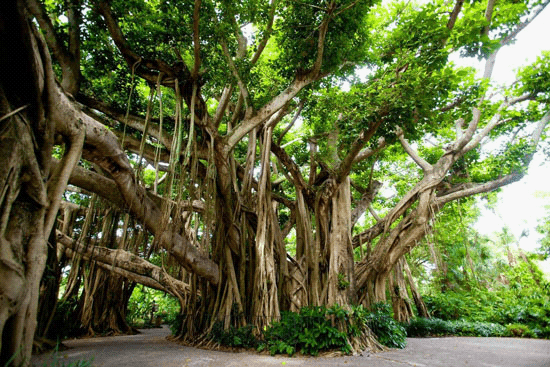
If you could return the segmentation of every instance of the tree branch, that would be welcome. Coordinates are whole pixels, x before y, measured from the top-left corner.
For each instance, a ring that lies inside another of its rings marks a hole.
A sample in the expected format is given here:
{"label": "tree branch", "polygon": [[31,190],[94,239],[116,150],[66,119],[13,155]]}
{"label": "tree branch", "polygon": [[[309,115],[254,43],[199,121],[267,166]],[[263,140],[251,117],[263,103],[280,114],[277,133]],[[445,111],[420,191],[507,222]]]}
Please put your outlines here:
{"label": "tree branch", "polygon": [[[382,185],[382,183],[375,181],[371,181],[369,187],[362,196],[362,198],[355,204],[355,208],[352,210],[351,219],[352,228],[358,220],[366,210],[366,209],[370,208],[372,202],[377,193]],[[376,220],[380,220],[379,216],[374,216]],[[372,207],[370,211],[371,213]]]}
{"label": "tree branch", "polygon": [[[377,130],[383,121],[384,116],[383,114],[378,121],[370,126],[369,129],[363,129],[352,145],[346,156],[342,161],[336,170],[337,175],[336,179],[338,183],[342,182],[344,178],[348,176],[352,167],[354,163],[358,162],[357,157],[360,152],[365,145],[375,134]],[[376,150],[371,152],[374,153],[379,150]],[[366,155],[367,151],[363,153]]]}
{"label": "tree branch", "polygon": [[69,65],[69,56],[67,51],[58,37],[55,31],[52,23],[44,8],[43,4],[35,0],[26,0],[27,8],[35,18],[44,34],[44,38],[48,46],[54,57],[61,65]]}
{"label": "tree branch", "polygon": [[229,83],[223,90],[222,95],[219,101],[215,114],[213,118],[213,125],[218,128],[226,110],[229,104],[230,99],[233,91],[233,87]]}
{"label": "tree branch", "polygon": [[517,103],[527,100],[531,98],[531,94],[525,94],[509,101],[505,101],[483,129],[473,138],[469,140],[468,144],[465,145],[461,151],[461,154],[464,154],[469,151],[476,147],[481,141],[485,137],[498,125],[501,123],[501,111]]}
{"label": "tree branch", "polygon": [[476,194],[485,193],[492,191],[498,188],[512,183],[521,180],[524,174],[520,173],[513,173],[498,179],[485,183],[481,184],[477,184],[467,185],[467,188],[460,190],[454,192],[440,197],[437,197],[436,202],[436,206],[441,206],[445,204],[454,200],[471,196]]}
{"label": "tree branch", "polygon": [[67,50],[61,40],[55,31],[53,25],[42,4],[35,0],[26,0],[26,5],[28,10],[35,18],[44,34],[45,41],[54,57],[60,64],[62,72],[62,85],[65,90],[72,95],[76,95],[79,89],[80,73],[80,10],[76,8],[79,4],[72,1],[68,2],[69,9],[67,13],[69,22],[69,47]]}
{"label": "tree branch", "polygon": [[549,4],[549,0],[548,0],[539,5],[539,6],[529,17],[527,20],[517,25],[515,29],[508,35],[503,38],[500,42],[502,46],[504,46],[512,42],[515,37],[535,19]]}
{"label": "tree branch", "polygon": [[378,141],[377,147],[374,149],[368,148],[363,150],[358,153],[354,160],[354,164],[358,163],[375,155],[382,151],[387,145],[386,141],[384,137],[380,137]]}
{"label": "tree branch", "polygon": [[226,138],[225,138],[230,149],[233,149],[240,140],[253,129],[261,125],[267,119],[286,105],[293,98],[299,93],[301,89],[314,81],[314,78],[301,78],[297,77],[287,88],[260,109],[253,115],[245,120],[231,131]]}
{"label": "tree branch", "polygon": [[247,87],[243,82],[235,64],[232,59],[230,54],[226,43],[223,38],[221,42],[222,49],[226,58],[228,62],[229,67],[233,75],[236,79],[239,87],[240,92],[243,97],[246,107],[247,115],[252,113],[252,107]]}
{"label": "tree branch", "polygon": [[152,70],[162,72],[165,76],[169,77],[169,80],[163,79],[162,84],[171,88],[174,88],[173,78],[190,79],[191,74],[185,64],[182,65],[182,73],[188,78],[182,78],[176,70],[163,61],[157,59],[153,60],[144,58],[135,53],[129,46],[109,5],[106,1],[98,1],[96,8],[99,13],[103,16],[112,39],[126,61],[130,68],[137,63],[146,67],[148,70],[138,69],[137,74],[151,83],[156,84],[158,79],[158,74],[150,71]]}
{"label": "tree branch", "polygon": [[487,6],[485,11],[485,15],[484,15],[487,22],[487,24],[483,30],[483,34],[488,37],[491,22],[495,4],[497,0],[488,0]]}
{"label": "tree branch", "polygon": [[[482,184],[473,184],[462,190],[456,191],[455,192],[437,197],[436,201],[436,205],[440,206],[451,201],[473,195],[488,192],[509,184],[520,180],[525,176],[526,172],[515,172],[501,178]],[[532,147],[536,147],[539,142],[542,133],[545,127],[549,124],[550,115],[549,110],[538,123],[531,137],[531,143]],[[533,152],[529,153],[525,159],[528,164],[532,160],[535,150]]]}
{"label": "tree branch", "polygon": [[[77,95],[77,101],[83,104],[87,108],[97,110],[113,119],[122,123],[126,122],[128,126],[143,133],[145,129],[145,118],[131,114],[126,115],[124,111],[120,111],[104,102],[82,94]],[[161,141],[159,125],[159,122],[149,121],[148,134],[155,138],[168,149],[171,147],[172,139],[165,131]],[[88,112],[97,118],[97,114],[92,111]],[[107,125],[112,126],[109,122],[103,120]]]}
{"label": "tree branch", "polygon": [[66,144],[66,152],[56,170],[52,170],[52,175],[48,181],[48,195],[49,205],[44,222],[44,232],[46,236],[49,236],[55,221],[59,208],[61,198],[70,178],[71,173],[78,163],[80,159],[85,136],[85,132],[82,128],[76,136],[71,136]]}
{"label": "tree branch", "polygon": [[86,259],[97,262],[100,267],[123,276],[132,281],[138,282],[143,285],[175,295],[172,287],[166,287],[167,283],[175,288],[182,295],[190,294],[190,289],[189,285],[173,277],[161,268],[129,252],[122,249],[113,249],[97,246],[90,247],[81,243],[75,241],[58,230],[56,230],[56,240],[62,245],[81,255]]}
{"label": "tree branch", "polygon": [[454,29],[455,23],[462,8],[462,6],[464,2],[464,0],[457,0],[455,4],[454,8],[451,13],[447,24],[447,28],[450,30]]}
{"label": "tree branch", "polygon": [[201,252],[190,236],[182,236],[168,224],[163,224],[159,219],[163,218],[160,208],[149,198],[145,189],[139,183],[125,153],[121,148],[115,135],[98,122],[82,112],[73,100],[69,99],[56,82],[51,68],[46,68],[45,89],[47,89],[48,103],[51,108],[50,117],[55,124],[56,133],[68,137],[72,136],[84,128],[86,132],[86,138],[83,153],[83,157],[97,164],[113,178],[126,204],[126,210],[143,223],[150,232],[155,235],[161,246],[176,258],[180,264],[215,285],[219,283],[219,272],[218,265],[212,261],[209,257]]}
{"label": "tree branch", "polygon": [[266,29],[263,33],[263,37],[259,44],[257,49],[251,60],[251,64],[253,65],[257,62],[266,46],[269,39],[272,33],[273,21],[274,21],[275,13],[279,0],[271,0],[270,11],[268,15],[269,19],[267,24]]}
{"label": "tree branch", "polygon": [[275,155],[283,166],[287,169],[288,173],[290,173],[294,183],[295,187],[297,187],[297,190],[302,189],[308,188],[308,185],[302,175],[298,166],[287,153],[287,152],[276,143],[272,141],[271,150]]}
{"label": "tree branch", "polygon": [[431,170],[432,170],[432,165],[431,165],[421,157],[419,155],[408,143],[405,139],[404,136],[403,132],[401,128],[400,127],[398,133],[397,131],[397,136],[402,146],[406,152],[414,161],[425,173]]}
{"label": "tree branch", "polygon": [[281,145],[284,136],[285,136],[295,123],[299,117],[304,107],[305,101],[301,100],[299,104],[296,112],[291,121],[285,128],[281,134],[277,141],[277,145]]}
{"label": "tree branch", "polygon": [[319,28],[318,42],[317,49],[317,56],[310,74],[316,77],[320,73],[323,61],[324,47],[325,39],[327,32],[330,20],[332,19],[332,14],[336,6],[335,1],[331,1],[328,7],[327,14]]}
{"label": "tree branch", "polygon": [[[463,133],[461,130],[457,131],[457,124],[456,127],[456,131],[457,137],[455,142],[450,146],[450,151],[454,151],[459,152],[470,142],[477,128],[481,118],[481,112],[478,108],[474,107],[472,110],[472,114],[473,116],[467,128]],[[463,123],[464,122],[460,121],[462,127]]]}

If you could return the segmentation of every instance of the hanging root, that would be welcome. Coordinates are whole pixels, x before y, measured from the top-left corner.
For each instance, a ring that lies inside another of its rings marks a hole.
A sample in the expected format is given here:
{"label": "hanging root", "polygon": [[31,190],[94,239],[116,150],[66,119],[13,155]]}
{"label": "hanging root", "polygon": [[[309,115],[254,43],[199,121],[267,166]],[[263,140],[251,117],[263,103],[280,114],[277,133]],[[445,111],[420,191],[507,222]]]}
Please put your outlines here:
{"label": "hanging root", "polygon": [[369,328],[365,328],[363,332],[360,336],[350,337],[348,341],[352,349],[352,354],[356,355],[363,352],[368,352],[373,353],[380,352],[388,350],[388,348],[378,342],[375,335]]}

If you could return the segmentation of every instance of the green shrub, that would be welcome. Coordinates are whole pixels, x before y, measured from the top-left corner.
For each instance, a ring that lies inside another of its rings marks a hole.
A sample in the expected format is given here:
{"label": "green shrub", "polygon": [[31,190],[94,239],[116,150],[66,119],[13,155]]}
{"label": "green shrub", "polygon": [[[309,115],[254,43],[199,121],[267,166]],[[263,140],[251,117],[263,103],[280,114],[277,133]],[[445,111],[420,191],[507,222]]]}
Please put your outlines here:
{"label": "green shrub", "polygon": [[[470,290],[454,291],[449,290],[443,293],[438,293],[424,297],[427,308],[433,317],[445,320],[465,320],[476,323],[474,325],[457,322],[460,329],[457,333],[473,336],[499,336],[507,334],[503,326],[510,325],[524,325],[538,338],[549,338],[550,328],[549,282],[543,278],[540,271],[533,265],[523,262],[518,265],[509,269],[505,275],[511,285],[501,285],[492,290],[472,286]],[[421,333],[415,329],[423,330],[423,322],[414,322],[413,326],[407,327],[414,333]],[[434,335],[435,331],[429,332]]]}
{"label": "green shrub", "polygon": [[179,313],[169,313],[165,319],[164,320],[165,323],[168,324],[171,331],[172,335],[177,335],[180,331],[184,318],[184,315],[183,315]]}
{"label": "green shrub", "polygon": [[[161,316],[164,322],[170,324],[173,322],[180,311],[180,307],[177,298],[158,290],[151,289],[140,285],[133,289],[132,295],[129,299],[127,308],[126,319],[129,325],[140,328],[154,327],[151,322],[151,317]],[[153,311],[154,304],[156,310]],[[180,326],[176,328],[178,330]]]}
{"label": "green shrub", "polygon": [[488,322],[474,322],[468,321],[461,320],[450,322],[455,324],[456,333],[457,335],[468,336],[491,337],[500,337],[506,335],[506,328],[500,324]]}
{"label": "green shrub", "polygon": [[255,348],[259,345],[259,340],[255,337],[253,331],[255,326],[249,325],[237,328],[231,325],[229,329],[223,329],[223,321],[217,321],[214,325],[211,331],[211,335],[212,339],[222,345],[232,347]]}
{"label": "green shrub", "polygon": [[384,345],[391,348],[404,348],[406,345],[406,331],[404,327],[393,319],[390,305],[383,303],[378,303],[371,306],[372,312],[367,314],[367,324],[374,334],[376,335],[379,342]]}
{"label": "green shrub", "polygon": [[[369,329],[375,334],[379,342],[389,347],[396,348],[405,348],[406,334],[404,327],[392,319],[390,306],[383,304],[376,304],[370,311],[361,306],[354,306],[349,309],[345,309],[337,305],[330,308],[322,307],[303,307],[299,313],[282,311],[280,320],[273,323],[263,331],[261,340],[254,336],[254,326],[250,325],[240,328],[231,327],[225,331],[221,322],[215,323],[211,332],[211,339],[225,346],[251,348],[256,347],[258,351],[267,350],[273,355],[278,354],[285,354],[292,355],[298,352],[302,354],[316,356],[321,352],[335,350],[339,350],[345,353],[351,353],[349,338],[361,336]],[[177,325],[181,325],[181,320]]]}
{"label": "green shrub", "polygon": [[296,352],[317,356],[321,351],[340,350],[345,353],[350,353],[351,349],[347,339],[363,335],[368,327],[374,333],[381,344],[394,348],[404,348],[406,341],[406,333],[404,328],[391,317],[391,308],[386,304],[375,304],[370,311],[361,306],[353,306],[348,310],[337,305],[328,309],[324,307],[305,307],[299,313],[287,312],[282,312],[280,321],[274,323],[264,331],[264,341],[258,349],[268,349],[271,354],[282,353],[292,355]]}
{"label": "green shrub", "polygon": [[468,312],[467,306],[465,304],[465,298],[460,296],[453,292],[447,292],[445,293],[439,293],[435,295],[425,296],[424,301],[430,314],[435,318],[446,320],[453,320],[458,319],[463,316]]}
{"label": "green shrub", "polygon": [[508,324],[506,327],[508,335],[514,337],[528,337],[533,338],[537,337],[536,333],[535,333],[531,330],[529,326],[522,324]]}
{"label": "green shrub", "polygon": [[75,318],[78,314],[79,305],[79,301],[77,297],[74,297],[67,300],[59,300],[57,304],[53,319],[50,326],[57,326],[57,328],[49,328],[55,332],[56,338],[61,340],[72,337],[77,337],[84,334],[88,331],[81,326],[80,318]]}
{"label": "green shrub", "polygon": [[456,334],[456,324],[436,318],[427,319],[425,318],[412,318],[409,323],[405,323],[404,326],[409,337],[441,336],[453,335]]}
{"label": "green shrub", "polygon": [[274,323],[264,331],[264,336],[265,342],[261,344],[260,349],[267,349],[272,355],[280,353],[292,355],[296,352],[303,354],[317,356],[321,351],[336,350],[340,350],[344,352],[350,352],[350,347],[347,341],[347,335],[332,324],[332,321],[328,318],[329,312],[325,307],[303,307],[299,313],[289,312],[282,312],[280,321]]}
{"label": "green shrub", "polygon": [[409,323],[403,324],[407,332],[407,336],[412,337],[439,336],[447,336],[452,335],[465,336],[498,337],[507,335],[507,329],[503,326],[496,323],[460,320],[454,321],[446,321],[436,318],[429,319],[421,318],[414,318]]}

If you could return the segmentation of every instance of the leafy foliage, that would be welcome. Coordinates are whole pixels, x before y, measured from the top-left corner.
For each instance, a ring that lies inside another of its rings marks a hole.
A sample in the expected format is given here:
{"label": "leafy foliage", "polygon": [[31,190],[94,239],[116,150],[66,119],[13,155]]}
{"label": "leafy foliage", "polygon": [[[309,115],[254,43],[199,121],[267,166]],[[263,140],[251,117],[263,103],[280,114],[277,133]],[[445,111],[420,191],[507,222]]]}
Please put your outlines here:
{"label": "leafy foliage", "polygon": [[393,348],[404,348],[406,345],[406,331],[403,326],[396,322],[391,316],[392,310],[390,305],[383,303],[376,303],[371,308],[372,312],[366,314],[367,324],[376,336],[378,341],[385,346]]}
{"label": "leafy foliage", "polygon": [[[179,313],[179,303],[175,298],[160,291],[147,288],[140,285],[134,288],[133,292],[128,302],[128,307],[127,320],[129,324],[141,328],[150,327],[152,321],[152,317],[159,317],[164,322],[172,326],[177,324],[176,320]],[[154,304],[156,310],[153,312]]]}
{"label": "leafy foliage", "polygon": [[285,354],[292,355],[297,352],[317,356],[319,352],[336,349],[345,352],[350,352],[350,347],[347,341],[347,335],[336,327],[327,316],[334,316],[338,320],[342,308],[335,308],[330,311],[324,307],[304,307],[299,313],[289,312],[282,312],[280,321],[274,323],[264,331],[265,344],[260,345],[260,349],[267,349],[272,355],[277,354]]}
{"label": "leafy foliage", "polygon": [[[549,317],[550,313],[549,304],[549,283],[533,263],[529,261],[510,268],[505,275],[510,285],[503,285],[493,290],[478,288],[474,288],[470,290],[448,291],[431,295],[425,297],[425,302],[432,316],[438,319],[447,321],[464,319],[470,323],[482,326],[480,331],[477,327],[462,326],[462,333],[473,333],[473,336],[485,336],[484,324],[492,323],[507,327],[513,335],[520,334],[514,326],[519,324],[525,326],[527,331],[526,336],[532,335],[542,338],[549,338]],[[440,322],[429,322],[426,329],[431,332],[434,327],[431,323],[437,324]],[[413,322],[412,331],[423,326],[418,327],[419,322]],[[435,328],[443,331],[453,333],[444,329]]]}
{"label": "leafy foliage", "polygon": [[260,343],[253,333],[254,327],[255,326],[249,325],[242,327],[236,328],[233,326],[226,330],[223,327],[223,322],[218,320],[214,325],[211,331],[211,336],[214,341],[224,346],[250,348],[256,348]]}
{"label": "leafy foliage", "polygon": [[475,322],[462,320],[450,321],[444,320],[437,318],[428,319],[424,318],[414,318],[408,323],[404,324],[408,337],[444,336],[454,335],[455,336],[470,336],[495,337],[508,336],[507,329],[502,325],[496,323],[486,322]]}
{"label": "leafy foliage", "polygon": [[62,300],[58,301],[52,323],[53,326],[63,326],[63,328],[59,328],[55,330],[56,333],[60,339],[67,339],[65,338],[80,336],[87,331],[82,326],[79,319],[74,317],[79,307],[79,300],[75,297],[64,301]]}
{"label": "leafy foliage", "polygon": [[379,342],[389,347],[396,348],[405,348],[406,333],[404,327],[397,323],[391,316],[391,307],[386,304],[378,303],[370,310],[360,306],[352,306],[349,310],[339,306],[328,308],[322,306],[316,307],[303,307],[299,313],[285,311],[281,313],[281,321],[274,322],[262,332],[261,336],[257,338],[254,333],[254,326],[250,325],[238,328],[232,327],[224,331],[222,322],[216,322],[211,333],[213,340],[222,345],[232,347],[255,348],[260,351],[267,350],[273,355],[278,354],[293,355],[297,353],[316,356],[323,351],[339,350],[345,353],[351,353],[350,338],[357,337],[367,332],[368,328],[375,334]]}

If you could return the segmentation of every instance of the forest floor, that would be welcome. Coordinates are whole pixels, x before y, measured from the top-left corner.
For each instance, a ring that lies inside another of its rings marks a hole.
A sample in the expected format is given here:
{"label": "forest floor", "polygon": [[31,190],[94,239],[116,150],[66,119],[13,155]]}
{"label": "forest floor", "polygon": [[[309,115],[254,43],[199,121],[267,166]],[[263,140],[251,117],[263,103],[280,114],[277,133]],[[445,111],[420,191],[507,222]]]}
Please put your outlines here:
{"label": "forest floor", "polygon": [[250,351],[242,352],[230,352],[205,350],[184,346],[165,338],[171,333],[167,326],[160,328],[141,330],[141,334],[129,336],[118,336],[74,339],[62,341],[68,349],[54,353],[49,353],[33,356],[31,364],[35,366],[72,366],[85,364],[95,366],[132,366],[136,367],[151,366],[301,366],[476,366],[550,366],[550,341],[535,339],[463,337],[427,338],[408,338],[406,349],[394,349],[381,353],[352,356],[321,357],[297,356],[291,357],[283,355],[271,356]]}

